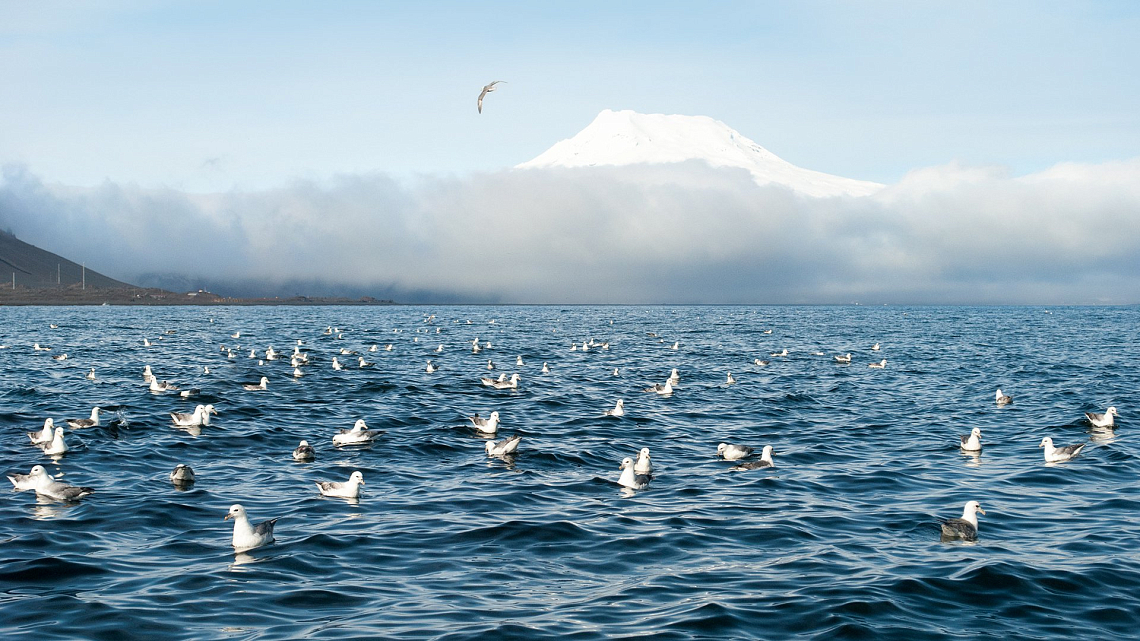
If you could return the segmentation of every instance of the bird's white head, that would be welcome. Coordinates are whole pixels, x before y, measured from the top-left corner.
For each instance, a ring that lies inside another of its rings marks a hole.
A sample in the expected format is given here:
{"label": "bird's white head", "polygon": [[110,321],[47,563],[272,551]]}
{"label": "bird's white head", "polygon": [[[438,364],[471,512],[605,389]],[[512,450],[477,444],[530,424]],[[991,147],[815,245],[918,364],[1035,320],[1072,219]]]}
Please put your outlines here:
{"label": "bird's white head", "polygon": [[239,504],[233,504],[230,508],[227,514],[223,520],[246,518],[246,512],[244,507]]}

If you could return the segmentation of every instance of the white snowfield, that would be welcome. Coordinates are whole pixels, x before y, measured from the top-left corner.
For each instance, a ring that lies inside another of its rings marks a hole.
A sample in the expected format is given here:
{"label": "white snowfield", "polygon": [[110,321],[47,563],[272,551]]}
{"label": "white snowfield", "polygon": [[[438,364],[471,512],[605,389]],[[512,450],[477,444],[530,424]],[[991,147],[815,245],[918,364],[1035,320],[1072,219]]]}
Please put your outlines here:
{"label": "white snowfield", "polygon": [[704,116],[642,114],[628,110],[618,111],[604,110],[584,129],[572,138],[560,141],[542,154],[527,162],[517,165],[515,169],[533,169],[559,167],[614,166],[661,163],[676,163],[699,159],[714,167],[741,168],[750,171],[757,184],[779,184],[805,195],[816,197],[849,196],[867,196],[883,188],[882,184],[845,178],[801,168],[783,160],[720,121]]}

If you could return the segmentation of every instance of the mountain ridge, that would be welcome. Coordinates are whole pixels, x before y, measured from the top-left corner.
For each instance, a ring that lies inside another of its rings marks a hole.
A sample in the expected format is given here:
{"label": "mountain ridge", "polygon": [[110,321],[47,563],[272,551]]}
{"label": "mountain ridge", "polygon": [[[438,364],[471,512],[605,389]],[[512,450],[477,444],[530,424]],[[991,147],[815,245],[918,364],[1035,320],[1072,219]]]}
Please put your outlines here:
{"label": "mountain ridge", "polygon": [[706,116],[643,114],[629,110],[616,111],[605,109],[589,125],[571,138],[560,141],[532,160],[516,165],[515,169],[540,169],[560,167],[617,166],[636,164],[667,164],[699,159],[713,167],[743,168],[749,171],[757,184],[774,184],[786,186],[804,195],[816,197],[868,196],[883,188],[882,184],[836,176],[799,167],[784,160],[722,122]]}

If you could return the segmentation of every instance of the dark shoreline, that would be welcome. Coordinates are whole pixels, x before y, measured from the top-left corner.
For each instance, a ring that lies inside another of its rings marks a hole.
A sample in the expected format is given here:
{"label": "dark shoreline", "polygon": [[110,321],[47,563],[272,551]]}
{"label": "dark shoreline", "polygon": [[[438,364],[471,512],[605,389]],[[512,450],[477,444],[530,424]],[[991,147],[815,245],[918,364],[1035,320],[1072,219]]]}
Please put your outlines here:
{"label": "dark shoreline", "polygon": [[219,296],[209,292],[177,293],[155,288],[83,288],[73,286],[57,288],[0,288],[0,306],[99,306],[103,305],[134,306],[268,306],[275,305],[298,306],[333,305],[350,306],[367,306],[396,305],[394,301],[364,297],[360,298],[295,296],[283,298],[236,298]]}

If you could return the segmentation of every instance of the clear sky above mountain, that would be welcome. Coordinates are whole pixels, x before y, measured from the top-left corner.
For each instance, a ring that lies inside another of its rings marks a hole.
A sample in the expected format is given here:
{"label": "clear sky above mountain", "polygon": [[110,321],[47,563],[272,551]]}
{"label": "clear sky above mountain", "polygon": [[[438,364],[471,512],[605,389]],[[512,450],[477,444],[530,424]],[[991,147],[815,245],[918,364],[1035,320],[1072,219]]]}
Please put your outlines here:
{"label": "clear sky above mountain", "polygon": [[[526,161],[585,127],[603,108],[707,116],[721,120],[796,166],[857,179],[893,184],[914,168],[952,162],[1007,166],[1015,174],[1031,173],[1064,161],[1097,162],[1134,157],[1140,140],[1140,37],[1140,5],[1130,2],[623,2],[189,2],[145,1],[30,2],[3,0],[0,14],[0,163],[22,162],[49,181],[91,186],[106,179],[198,191],[267,188],[298,178],[325,179],[336,173],[387,172],[406,177],[416,173],[493,171]],[[482,85],[497,79],[508,81],[487,98],[483,115],[474,102]]]}

